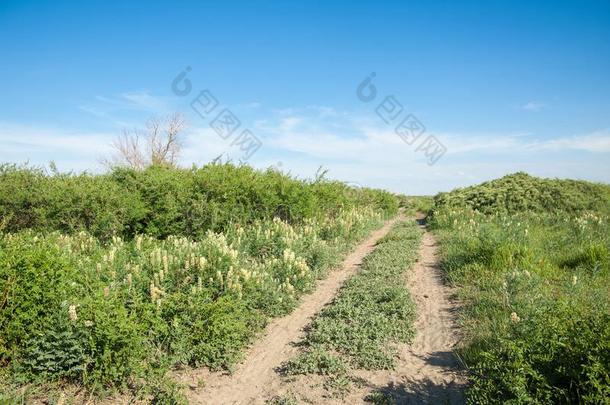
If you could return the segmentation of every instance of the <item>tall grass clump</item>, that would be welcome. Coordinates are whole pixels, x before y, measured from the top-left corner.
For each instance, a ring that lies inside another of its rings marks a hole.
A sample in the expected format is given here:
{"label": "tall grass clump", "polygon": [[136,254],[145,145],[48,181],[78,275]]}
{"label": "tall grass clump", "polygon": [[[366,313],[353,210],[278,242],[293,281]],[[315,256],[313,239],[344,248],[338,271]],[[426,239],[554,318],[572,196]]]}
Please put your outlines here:
{"label": "tall grass clump", "polygon": [[391,194],[381,191],[352,189],[336,181],[302,181],[273,171],[260,172],[244,166],[210,165],[200,169],[174,169],[154,167],[141,171],[118,169],[104,175],[47,174],[40,170],[3,166],[0,171],[0,402],[22,400],[23,388],[47,384],[81,386],[97,394],[126,389],[149,401],[175,401],[180,392],[166,372],[177,366],[198,366],[230,370],[269,318],[288,313],[297,305],[300,295],[311,290],[357,241],[395,212],[398,205]]}
{"label": "tall grass clump", "polygon": [[[465,339],[459,350],[471,374],[472,383],[467,392],[470,403],[606,403],[610,395],[610,251],[610,225],[606,200],[610,187],[582,182],[557,182],[559,195],[567,196],[580,189],[584,195],[573,195],[566,200],[540,200],[539,195],[553,180],[540,180],[520,174],[516,178],[520,187],[490,190],[488,185],[505,183],[501,181],[450,193],[436,199],[431,222],[440,240],[444,273],[449,283],[456,287],[462,303],[461,318]],[[449,204],[448,201],[474,201],[471,197],[478,194],[496,197],[473,204]],[[524,197],[521,181],[526,179],[532,195]],[[508,203],[517,197],[531,199],[518,203]]]}

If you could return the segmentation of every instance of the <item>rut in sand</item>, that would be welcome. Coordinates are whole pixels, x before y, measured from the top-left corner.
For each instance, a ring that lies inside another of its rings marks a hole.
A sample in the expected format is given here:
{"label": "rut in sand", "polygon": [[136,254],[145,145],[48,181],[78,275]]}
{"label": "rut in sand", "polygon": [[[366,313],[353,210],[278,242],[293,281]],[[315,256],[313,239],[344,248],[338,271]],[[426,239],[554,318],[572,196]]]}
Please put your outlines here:
{"label": "rut in sand", "polygon": [[460,404],[464,402],[463,391],[466,381],[465,373],[452,350],[459,340],[459,334],[456,323],[457,304],[450,289],[444,285],[438,261],[437,242],[431,233],[426,230],[422,219],[419,219],[421,226],[424,230],[418,263],[407,273],[407,286],[417,307],[416,335],[413,343],[403,348],[396,370],[389,372],[385,383],[379,380],[378,388],[394,397],[397,403],[414,404]]}

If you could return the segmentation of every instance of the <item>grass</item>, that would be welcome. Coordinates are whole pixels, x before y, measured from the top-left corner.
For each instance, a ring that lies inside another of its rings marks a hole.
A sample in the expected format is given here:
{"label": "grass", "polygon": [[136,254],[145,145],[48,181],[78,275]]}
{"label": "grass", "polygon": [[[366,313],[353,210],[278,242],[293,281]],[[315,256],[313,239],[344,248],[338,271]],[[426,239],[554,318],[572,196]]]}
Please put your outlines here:
{"label": "grass", "polygon": [[364,259],[361,270],[347,281],[331,304],[324,308],[312,323],[303,342],[303,349],[299,355],[285,364],[284,370],[286,374],[319,374],[327,376],[325,387],[330,393],[339,396],[350,387],[349,371],[357,367],[370,370],[391,369],[395,363],[395,343],[410,342],[414,335],[413,321],[415,316],[415,307],[405,286],[404,274],[416,260],[421,236],[421,232],[413,222],[401,222],[379,241],[375,250]]}
{"label": "grass", "polygon": [[[409,212],[430,212],[430,223],[439,239],[445,280],[455,287],[463,304],[459,318],[465,337],[459,353],[469,370],[471,383],[467,392],[469,403],[607,403],[610,392],[610,186],[579,181],[539,179],[522,173],[429,198],[395,196],[379,190],[357,189],[322,179],[303,181],[275,171],[257,171],[245,166],[215,165],[189,169],[153,167],[140,171],[118,169],[104,175],[46,173],[37,169],[0,164],[0,403],[27,403],[36,398],[49,398],[51,402],[71,401],[64,395],[79,388],[98,397],[124,390],[153,404],[182,402],[181,388],[168,376],[173,367],[188,365],[230,370],[269,318],[291,312],[302,294],[309,291],[366,234],[396,212],[399,202]],[[380,370],[394,367],[396,344],[413,339],[414,306],[404,285],[404,274],[416,259],[421,233],[414,223],[400,223],[382,240],[332,302],[314,319],[299,355],[284,366],[287,374],[321,374],[329,396],[343,397],[357,380],[350,375],[354,369]],[[383,393],[372,394],[369,400],[384,404]],[[278,398],[279,403],[291,403],[292,398]]]}
{"label": "grass", "polygon": [[364,398],[365,402],[369,402],[378,405],[395,405],[396,403],[395,399],[393,398],[391,394],[379,390],[375,390]]}
{"label": "grass", "polygon": [[[489,186],[485,185],[481,189],[456,190],[455,196],[449,195],[435,205],[431,223],[441,245],[442,266],[447,281],[455,287],[463,304],[459,319],[466,339],[458,352],[469,368],[471,384],[466,394],[470,403],[524,403],[543,404],[566,403],[607,403],[610,395],[610,223],[604,209],[590,212],[591,202],[605,198],[603,192],[573,197],[568,203],[559,200],[556,206],[549,209],[539,201],[530,201],[525,204],[538,210],[511,213],[504,202],[513,198],[518,199],[521,188],[496,191],[502,203],[490,199],[477,211],[468,206],[458,207],[446,204],[447,200],[461,201],[466,196],[487,192]],[[595,190],[599,185],[569,183],[555,183],[569,188],[562,193],[567,195],[574,189]],[[529,186],[543,191],[549,183],[529,178]],[[494,212],[488,207],[498,207]]]}
{"label": "grass", "polygon": [[[150,381],[153,375],[176,364],[230,369],[241,357],[243,349],[263,326],[268,318],[290,312],[296,305],[301,294],[312,289],[316,281],[335,265],[352,245],[381,223],[381,216],[373,213],[347,212],[323,223],[311,222],[299,227],[278,220],[257,222],[247,229],[237,226],[223,234],[210,233],[199,242],[175,236],[162,241],[142,235],[129,242],[116,238],[108,245],[84,234],[69,236],[59,234],[37,235],[30,232],[3,235],[0,239],[0,272],[4,301],[0,319],[1,333],[0,354],[8,364],[2,371],[4,392],[9,393],[25,382],[41,383],[58,380],[79,382],[99,393],[109,387],[123,389],[132,384],[132,379]],[[159,388],[152,387],[158,396],[164,395]]]}

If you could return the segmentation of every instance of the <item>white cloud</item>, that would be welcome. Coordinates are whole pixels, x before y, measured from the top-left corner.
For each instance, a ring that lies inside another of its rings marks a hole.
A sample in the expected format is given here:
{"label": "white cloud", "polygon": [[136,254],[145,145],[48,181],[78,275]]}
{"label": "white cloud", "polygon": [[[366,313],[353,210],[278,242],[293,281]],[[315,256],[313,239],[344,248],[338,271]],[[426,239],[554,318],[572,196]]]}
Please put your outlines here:
{"label": "white cloud", "polygon": [[102,119],[106,122],[122,127],[130,127],[141,125],[144,119],[152,117],[168,115],[175,110],[170,99],[166,97],[162,97],[151,94],[149,91],[128,91],[112,97],[96,96],[94,100],[81,104],[77,106],[80,110]]}
{"label": "white cloud", "polygon": [[[522,169],[536,175],[581,178],[610,182],[610,130],[606,129],[584,134],[551,138],[541,138],[529,133],[436,133],[437,138],[447,147],[447,153],[433,166],[428,166],[424,154],[416,151],[416,145],[408,145],[394,133],[393,128],[386,126],[374,116],[368,118],[344,111],[312,106],[279,110],[263,115],[250,126],[264,144],[249,162],[260,169],[281,164],[282,169],[302,177],[313,177],[320,165],[328,168],[330,177],[359,184],[414,194],[427,194],[476,183]],[[111,152],[110,143],[117,134],[84,132],[0,123],[1,161],[30,161],[40,164],[56,159],[61,170],[95,169],[97,157]],[[204,164],[222,154],[232,155],[231,140],[223,140],[203,122],[201,127],[191,127],[184,134],[184,148],[181,161],[183,165]],[[130,101],[141,105],[156,104],[145,96],[130,96]]]}
{"label": "white cloud", "polygon": [[[258,129],[267,133],[266,143],[276,148],[301,153],[320,158],[349,159],[365,160],[372,156],[378,156],[385,161],[397,156],[404,157],[405,152],[414,151],[419,142],[429,134],[422,135],[414,145],[408,145],[395,133],[393,128],[382,124],[376,125],[369,121],[349,118],[340,125],[324,125],[323,121],[295,115],[287,116],[283,115],[275,121],[266,120],[264,125],[259,125]],[[528,133],[490,133],[480,134],[446,133],[434,134],[447,148],[447,155],[462,155],[475,153],[479,156],[487,153],[511,155],[542,151],[584,151],[594,153],[603,153],[610,152],[610,130],[600,130],[587,134],[543,139],[537,138]],[[350,134],[346,136],[344,129],[349,129]]]}
{"label": "white cloud", "polygon": [[[275,119],[269,118],[258,128],[261,132],[266,156],[258,155],[254,161],[264,167],[274,164],[279,160],[283,162],[283,166],[302,176],[313,176],[320,165],[327,167],[332,177],[371,186],[384,187],[398,191],[417,193],[430,193],[475,183],[521,170],[539,175],[581,178],[610,182],[610,165],[606,155],[610,150],[610,131],[604,130],[587,134],[545,139],[529,133],[498,133],[476,134],[444,133],[434,134],[447,148],[447,152],[435,166],[427,166],[424,154],[416,151],[416,145],[407,145],[394,133],[393,128],[368,120],[351,116],[339,115],[327,121],[322,117],[313,117],[294,109],[280,112]],[[583,160],[582,153],[588,153],[588,157]],[[600,164],[609,170],[599,170]],[[287,119],[293,125],[287,126]]]}
{"label": "white cloud", "polygon": [[119,103],[127,107],[134,109],[159,113],[166,113],[170,111],[168,103],[166,99],[158,96],[154,96],[147,91],[134,91],[130,92],[126,92],[119,95]]}
{"label": "white cloud", "polygon": [[202,165],[208,163],[214,159],[221,155],[231,154],[231,141],[220,138],[214,130],[208,127],[193,128],[184,133],[183,148],[180,159],[181,164],[185,166],[189,166],[193,164]]}
{"label": "white cloud", "polygon": [[539,102],[535,101],[530,101],[523,105],[522,106],[523,109],[530,111],[540,111],[549,107],[546,103]]}
{"label": "white cloud", "polygon": [[538,150],[553,150],[557,151],[562,150],[576,150],[594,153],[599,153],[610,152],[610,130],[601,130],[588,134],[579,135],[568,137],[561,137],[538,142],[534,142],[529,146],[533,149]]}
{"label": "white cloud", "polygon": [[0,122],[0,143],[3,147],[0,151],[0,162],[15,162],[20,163],[29,162],[36,165],[46,165],[52,160],[57,162],[59,168],[63,170],[86,170],[99,171],[102,166],[98,163],[100,158],[107,157],[112,152],[111,143],[116,134],[109,133],[87,132],[37,126],[22,125],[4,122]]}

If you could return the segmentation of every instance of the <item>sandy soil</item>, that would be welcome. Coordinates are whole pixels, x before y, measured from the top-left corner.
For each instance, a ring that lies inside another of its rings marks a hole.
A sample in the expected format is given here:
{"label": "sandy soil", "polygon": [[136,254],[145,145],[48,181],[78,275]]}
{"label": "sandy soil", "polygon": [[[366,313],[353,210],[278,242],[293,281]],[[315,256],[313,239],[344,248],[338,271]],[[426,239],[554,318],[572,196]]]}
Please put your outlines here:
{"label": "sandy soil", "polygon": [[452,300],[452,292],[443,283],[438,265],[437,246],[435,239],[429,232],[424,231],[418,261],[412,269],[406,273],[406,284],[417,307],[418,315],[415,324],[417,333],[412,345],[400,345],[396,370],[373,371],[358,370],[351,373],[356,378],[349,393],[339,398],[330,396],[328,391],[323,388],[324,377],[307,375],[284,380],[284,384],[275,393],[276,397],[296,398],[299,403],[322,404],[353,404],[364,403],[364,398],[374,390],[380,390],[389,394],[400,404],[459,404],[464,402],[463,389],[466,383],[466,377],[452,351],[459,339],[459,334],[455,322],[457,303]]}
{"label": "sandy soil", "polygon": [[389,231],[392,226],[399,218],[395,218],[374,232],[347,257],[340,268],[330,273],[328,277],[321,281],[314,292],[302,298],[301,304],[291,314],[274,320],[267,327],[263,336],[250,347],[243,362],[237,366],[233,374],[215,373],[204,370],[190,370],[179,377],[189,388],[187,394],[189,402],[205,404],[250,404],[263,403],[277,392],[281,392],[284,382],[276,370],[280,365],[298,353],[295,344],[303,338],[303,329],[323,306],[330,302],[343,284],[358,268],[363,258],[374,249],[375,243]]}

